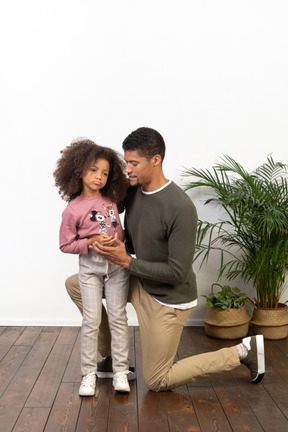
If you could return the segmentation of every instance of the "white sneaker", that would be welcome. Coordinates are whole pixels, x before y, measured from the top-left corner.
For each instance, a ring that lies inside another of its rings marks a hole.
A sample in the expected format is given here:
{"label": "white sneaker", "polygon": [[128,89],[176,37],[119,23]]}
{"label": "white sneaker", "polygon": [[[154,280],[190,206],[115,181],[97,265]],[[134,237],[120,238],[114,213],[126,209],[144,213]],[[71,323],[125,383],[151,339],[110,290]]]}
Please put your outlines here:
{"label": "white sneaker", "polygon": [[127,371],[121,372],[116,372],[113,377],[113,384],[115,391],[122,392],[130,392],[130,387],[128,381],[127,376],[129,373],[128,369]]}
{"label": "white sneaker", "polygon": [[79,390],[79,395],[82,396],[92,396],[95,394],[96,380],[96,376],[94,372],[92,372],[88,374],[84,376],[83,376]]}
{"label": "white sneaker", "polygon": [[259,383],[263,379],[265,372],[265,368],[264,345],[264,340],[263,335],[257,335],[255,336],[247,337],[242,340],[242,342],[248,350],[248,355],[241,361],[250,371],[251,381],[254,383]]}

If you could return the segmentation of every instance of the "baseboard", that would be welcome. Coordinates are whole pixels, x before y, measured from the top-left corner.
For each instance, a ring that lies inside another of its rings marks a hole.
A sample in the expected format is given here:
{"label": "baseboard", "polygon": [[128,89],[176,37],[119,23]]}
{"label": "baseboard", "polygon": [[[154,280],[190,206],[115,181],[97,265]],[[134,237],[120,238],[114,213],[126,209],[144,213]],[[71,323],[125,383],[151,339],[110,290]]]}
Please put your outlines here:
{"label": "baseboard", "polygon": [[203,320],[198,318],[199,319],[188,318],[188,320],[186,322],[185,326],[192,326],[203,327],[204,325],[204,324]]}

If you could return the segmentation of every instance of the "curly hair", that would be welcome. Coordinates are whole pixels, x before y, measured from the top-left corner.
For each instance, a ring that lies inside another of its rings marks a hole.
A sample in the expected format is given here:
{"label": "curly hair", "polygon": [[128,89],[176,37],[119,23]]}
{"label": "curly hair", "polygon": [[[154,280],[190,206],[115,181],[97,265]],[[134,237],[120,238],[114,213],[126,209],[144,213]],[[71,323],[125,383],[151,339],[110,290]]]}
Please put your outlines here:
{"label": "curly hair", "polygon": [[126,194],[129,183],[124,172],[125,168],[125,164],[121,156],[115,151],[107,147],[100,146],[88,139],[78,139],[61,151],[61,156],[57,163],[56,168],[53,174],[55,181],[55,185],[58,189],[62,199],[69,202],[81,194],[83,185],[82,180],[83,173],[88,169],[91,164],[100,158],[107,160],[110,166],[108,179],[106,185],[101,189],[101,193],[110,199],[114,202],[119,203],[123,200]]}
{"label": "curly hair", "polygon": [[139,152],[139,154],[145,157],[149,160],[158,153],[161,157],[163,162],[165,155],[165,143],[163,138],[161,134],[155,130],[151,128],[145,127],[140,127],[134,131],[129,134],[123,142],[122,147],[124,151],[133,151],[135,150]]}

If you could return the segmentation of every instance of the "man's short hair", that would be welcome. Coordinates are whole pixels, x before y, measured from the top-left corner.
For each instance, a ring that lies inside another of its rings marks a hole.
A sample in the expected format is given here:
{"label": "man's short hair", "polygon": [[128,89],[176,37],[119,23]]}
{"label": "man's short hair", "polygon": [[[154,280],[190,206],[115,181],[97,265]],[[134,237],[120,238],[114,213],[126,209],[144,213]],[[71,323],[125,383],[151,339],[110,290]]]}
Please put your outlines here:
{"label": "man's short hair", "polygon": [[145,127],[140,127],[134,131],[129,134],[123,142],[122,147],[124,151],[138,151],[139,154],[149,159],[158,154],[160,155],[163,161],[165,154],[165,143],[163,138],[160,133],[155,130],[151,128]]}

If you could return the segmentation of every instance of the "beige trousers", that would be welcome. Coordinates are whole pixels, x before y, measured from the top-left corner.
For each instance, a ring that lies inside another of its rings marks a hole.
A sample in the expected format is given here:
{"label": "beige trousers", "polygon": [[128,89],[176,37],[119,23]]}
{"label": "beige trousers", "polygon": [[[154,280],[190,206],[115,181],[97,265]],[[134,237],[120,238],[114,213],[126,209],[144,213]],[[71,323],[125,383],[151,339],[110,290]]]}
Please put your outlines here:
{"label": "beige trousers", "polygon": [[128,358],[129,350],[129,343],[128,324],[126,308],[127,302],[129,278],[129,273],[127,269],[111,263],[101,256],[95,253],[79,254],[79,268],[78,279],[81,293],[83,310],[83,316],[81,332],[81,371],[83,376],[91,372],[96,373],[97,369],[98,346],[99,334],[102,312],[102,302],[103,292],[105,294],[111,339],[111,346],[113,365],[113,372],[122,372],[129,369],[129,362]]}
{"label": "beige trousers", "polygon": [[[130,282],[128,299],[136,310],[140,330],[143,364],[143,373],[146,384],[152,391],[166,391],[194,381],[206,378],[219,373],[232,370],[241,364],[235,347],[227,348],[212,352],[196,355],[174,362],[175,357],[184,325],[192,310],[181,310],[163,306],[144,290],[136,277],[130,275]],[[110,346],[111,342],[107,317],[103,306],[102,319],[99,335],[98,348],[102,356],[110,355]],[[77,275],[73,275],[66,280],[66,288],[70,296],[81,312],[82,308],[81,296],[78,284]]]}

